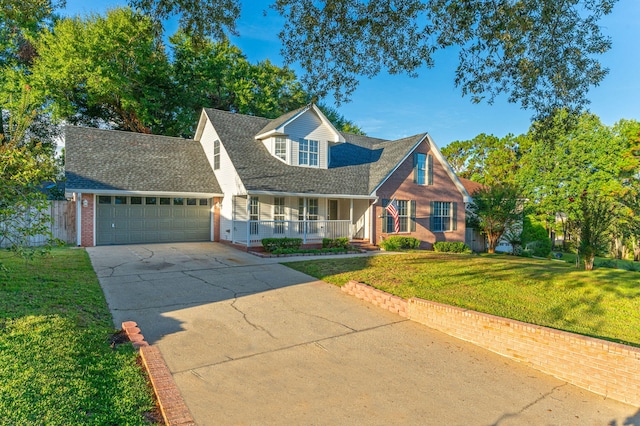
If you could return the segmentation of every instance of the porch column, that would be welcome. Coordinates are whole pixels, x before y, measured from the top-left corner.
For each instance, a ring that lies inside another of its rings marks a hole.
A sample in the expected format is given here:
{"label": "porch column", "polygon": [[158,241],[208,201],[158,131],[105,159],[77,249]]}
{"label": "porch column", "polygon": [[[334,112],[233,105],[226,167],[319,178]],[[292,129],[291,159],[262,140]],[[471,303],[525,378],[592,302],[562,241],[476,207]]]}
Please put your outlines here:
{"label": "porch column", "polygon": [[350,207],[349,226],[349,234],[350,232],[349,238],[352,239],[354,235],[353,228],[354,228],[353,219],[353,215],[354,207],[353,198],[351,198],[350,201]]}
{"label": "porch column", "polygon": [[303,244],[306,244],[307,228],[307,209],[308,211],[307,203],[307,199],[305,196],[303,199]]}
{"label": "porch column", "polygon": [[246,209],[247,216],[246,227],[246,243],[247,249],[250,245],[250,225],[251,227],[250,221],[251,217],[250,210],[250,201],[251,197],[247,194],[247,199],[246,204],[247,202]]}

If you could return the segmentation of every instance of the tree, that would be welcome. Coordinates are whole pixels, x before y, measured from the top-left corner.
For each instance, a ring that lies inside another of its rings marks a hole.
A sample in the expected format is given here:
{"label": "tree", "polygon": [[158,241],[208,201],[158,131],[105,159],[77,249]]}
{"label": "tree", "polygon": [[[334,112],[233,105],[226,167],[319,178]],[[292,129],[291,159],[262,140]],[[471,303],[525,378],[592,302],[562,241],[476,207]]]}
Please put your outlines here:
{"label": "tree", "polygon": [[[572,117],[568,111],[563,110],[558,112],[543,123],[534,123],[528,133],[529,146],[521,151],[521,167],[516,176],[517,182],[523,189],[523,194],[530,202],[530,207],[539,218],[547,221],[549,230],[555,223],[557,212],[569,215],[569,222],[575,209],[570,209],[570,198],[575,197],[584,190],[594,194],[617,194],[621,197],[624,192],[621,176],[622,168],[624,164],[623,154],[627,142],[609,127],[602,124],[599,118],[593,114],[585,113]],[[568,231],[565,220],[563,233],[566,237]]]}
{"label": "tree", "polygon": [[318,107],[332,124],[339,130],[343,132],[358,135],[365,135],[365,132],[361,129],[354,123],[352,121],[348,120],[334,108],[331,107],[325,104],[318,104]]}
{"label": "tree", "polygon": [[483,0],[468,2],[445,0],[358,1],[336,0],[321,2],[306,0],[276,0],[273,7],[285,18],[285,26],[279,37],[283,40],[283,54],[288,62],[298,62],[306,73],[303,80],[320,97],[332,92],[338,102],[347,99],[356,88],[359,76],[372,77],[385,70],[392,74],[405,73],[415,77],[421,67],[434,67],[434,55],[439,49],[458,48],[459,60],[454,82],[474,103],[486,99],[490,104],[499,94],[506,93],[509,100],[544,116],[561,107],[579,111],[587,102],[586,95],[590,87],[601,82],[607,72],[595,58],[610,48],[610,39],[602,34],[598,23],[602,16],[610,13],[616,0],[569,0],[560,2],[544,1]]}
{"label": "tree", "polygon": [[519,198],[519,192],[517,188],[508,184],[498,184],[493,186],[481,188],[473,194],[473,201],[469,204],[468,209],[470,215],[476,218],[480,230],[486,235],[488,244],[488,253],[495,253],[495,249],[500,239],[504,233],[513,228],[522,218],[521,208]]}
{"label": "tree", "polygon": [[575,235],[578,235],[578,257],[576,263],[578,265],[581,256],[584,263],[585,270],[589,271],[593,269],[596,254],[603,252],[606,248],[609,238],[610,229],[615,219],[615,213],[617,206],[613,199],[603,194],[590,194],[585,190],[577,199],[571,198],[573,213],[570,225]]}
{"label": "tree", "polygon": [[76,18],[59,20],[52,31],[44,30],[36,44],[38,57],[32,68],[31,81],[36,88],[44,92],[46,99],[52,101],[52,110],[55,117],[64,119],[73,124],[95,125],[101,123],[106,123],[118,129],[147,133],[161,133],[171,125],[174,97],[169,63],[163,47],[156,37],[155,24],[149,19],[126,8],[110,10],[105,17],[94,15],[86,19]]}
{"label": "tree", "polygon": [[179,32],[171,38],[174,51],[173,71],[180,95],[179,106],[181,125],[183,129],[193,128],[203,107],[216,108],[246,114],[274,118],[308,103],[310,97],[302,88],[293,71],[273,65],[268,60],[255,64],[250,63],[240,49],[226,41],[217,42],[207,41],[196,44],[192,37],[183,32]]}
{"label": "tree", "polygon": [[[32,247],[30,237],[43,235],[51,242],[52,236],[49,226],[51,219],[47,211],[48,203],[45,195],[38,189],[43,181],[56,179],[57,167],[50,148],[34,142],[28,145],[18,139],[18,133],[13,133],[14,138],[0,145],[0,243],[27,260],[37,252],[47,252],[49,245],[38,248]],[[24,114],[21,119],[28,122],[32,117],[28,114]],[[21,124],[16,127],[29,128],[29,124]]]}
{"label": "tree", "polygon": [[493,185],[497,183],[513,183],[520,167],[521,145],[527,145],[526,137],[521,135],[517,137],[510,134],[501,139],[492,135],[480,134],[471,140],[465,141],[454,141],[442,149],[443,154],[459,176],[488,185]]}
{"label": "tree", "polygon": [[[5,133],[12,127],[7,122],[19,107],[24,98],[25,77],[36,55],[33,41],[42,29],[51,27],[56,18],[54,11],[59,8],[64,6],[64,1],[40,0],[19,1],[15,0],[0,0],[0,143],[6,143],[12,137]],[[31,121],[29,128],[23,130],[28,136],[32,134],[36,136],[44,143],[52,143],[56,135],[49,132],[46,127],[53,124],[43,110],[39,109]],[[32,102],[34,97],[31,90],[29,96]]]}

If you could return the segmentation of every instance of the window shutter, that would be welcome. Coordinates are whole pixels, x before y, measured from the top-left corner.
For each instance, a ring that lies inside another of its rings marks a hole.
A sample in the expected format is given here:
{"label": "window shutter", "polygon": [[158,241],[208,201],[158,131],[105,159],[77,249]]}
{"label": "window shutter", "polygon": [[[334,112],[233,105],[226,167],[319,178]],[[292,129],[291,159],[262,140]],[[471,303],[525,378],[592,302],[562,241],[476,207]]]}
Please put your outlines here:
{"label": "window shutter", "polygon": [[417,183],[418,173],[418,157],[416,153],[414,153],[413,158],[413,183]]}
{"label": "window shutter", "polygon": [[415,222],[416,216],[416,201],[411,199],[410,204],[410,232],[415,232],[416,230],[416,220]]}
{"label": "window shutter", "polygon": [[453,212],[452,213],[452,230],[457,230],[457,202],[453,202],[452,205]]}
{"label": "window shutter", "polygon": [[427,155],[427,159],[428,163],[427,167],[428,167],[427,173],[428,175],[428,180],[427,184],[429,185],[433,185],[433,156],[431,155]]}
{"label": "window shutter", "polygon": [[389,204],[390,200],[388,199],[382,199],[383,214],[382,215],[382,227],[381,232],[383,233],[387,233],[388,231],[388,224],[386,206]]}
{"label": "window shutter", "polygon": [[430,202],[429,221],[429,230],[433,230],[434,228],[434,215],[433,217],[434,209],[434,202],[432,201]]}

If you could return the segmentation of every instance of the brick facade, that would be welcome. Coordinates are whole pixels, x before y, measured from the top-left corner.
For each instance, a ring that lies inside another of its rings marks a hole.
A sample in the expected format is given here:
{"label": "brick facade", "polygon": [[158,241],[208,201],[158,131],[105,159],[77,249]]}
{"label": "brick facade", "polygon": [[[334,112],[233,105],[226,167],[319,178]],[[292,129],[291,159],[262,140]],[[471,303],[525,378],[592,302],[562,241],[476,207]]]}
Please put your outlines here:
{"label": "brick facade", "polygon": [[[80,245],[84,247],[91,247],[95,245],[94,230],[94,223],[95,209],[94,202],[95,198],[94,194],[85,194],[83,193],[80,201],[81,205],[81,241]],[[87,204],[86,208],[84,204],[85,200]]]}
{"label": "brick facade", "polygon": [[[531,324],[415,298],[406,301],[406,316],[410,319],[514,360],[524,363],[533,368],[600,395],[640,407],[640,348],[620,344]],[[392,311],[402,305],[391,295],[361,283],[351,281],[343,287],[343,291]],[[393,310],[388,301],[393,301]]]}
{"label": "brick facade", "polygon": [[[375,226],[373,230],[373,242],[379,244],[381,240],[392,234],[382,232],[382,225],[384,210],[381,199],[416,200],[416,210],[415,215],[416,227],[414,232],[402,233],[400,235],[412,236],[422,241],[421,248],[432,249],[434,242],[445,241],[465,242],[465,209],[462,195],[443,166],[434,156],[433,163],[433,185],[420,185],[413,182],[414,162],[412,153],[377,191],[380,201],[373,206],[374,210]],[[457,230],[444,232],[433,232],[429,230],[430,206],[431,201],[452,202],[457,203]],[[430,149],[428,141],[424,140],[413,153],[433,154]]]}

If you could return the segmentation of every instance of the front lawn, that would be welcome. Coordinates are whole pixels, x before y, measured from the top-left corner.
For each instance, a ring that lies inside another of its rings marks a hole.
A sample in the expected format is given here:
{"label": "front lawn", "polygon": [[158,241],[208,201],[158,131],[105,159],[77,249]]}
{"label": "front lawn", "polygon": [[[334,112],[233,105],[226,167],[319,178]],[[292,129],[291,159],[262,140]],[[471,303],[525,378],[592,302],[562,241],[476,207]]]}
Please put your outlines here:
{"label": "front lawn", "polygon": [[640,273],[604,268],[588,272],[576,269],[567,263],[499,255],[471,255],[421,252],[409,254],[309,261],[285,263],[287,266],[336,285],[344,285],[350,278],[404,298],[416,297],[540,325],[619,342],[640,346]]}
{"label": "front lawn", "polygon": [[61,248],[53,250],[51,256],[36,259],[28,265],[6,252],[0,252],[0,261],[9,270],[0,274],[0,424],[24,425],[29,424],[57,425],[86,424],[138,425],[147,423],[145,412],[155,409],[152,393],[137,362],[137,354],[129,344],[110,347],[110,339],[114,332],[111,316],[86,252],[82,249]]}

